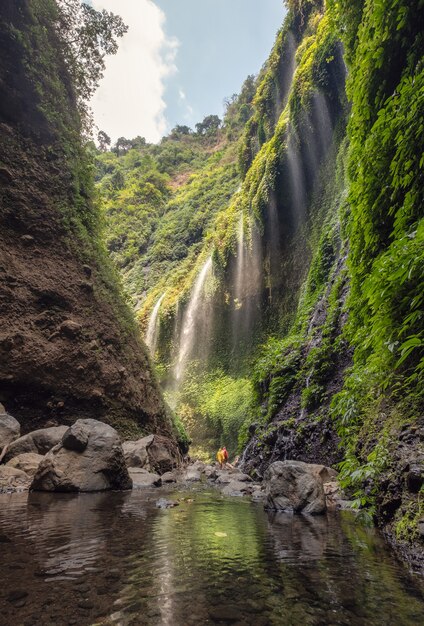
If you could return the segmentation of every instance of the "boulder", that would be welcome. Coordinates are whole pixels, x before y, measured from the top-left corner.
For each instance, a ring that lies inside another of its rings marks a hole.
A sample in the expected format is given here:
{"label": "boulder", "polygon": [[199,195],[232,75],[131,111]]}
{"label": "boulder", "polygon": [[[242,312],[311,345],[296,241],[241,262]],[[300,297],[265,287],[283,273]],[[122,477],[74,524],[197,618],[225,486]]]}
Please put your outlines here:
{"label": "boulder", "polygon": [[173,443],[165,437],[157,435],[150,435],[135,441],[130,441],[124,442],[123,446],[126,462],[128,467],[141,467],[152,471],[161,474],[171,471],[177,467],[179,463],[176,449]]}
{"label": "boulder", "polygon": [[189,467],[182,475],[182,479],[183,481],[192,482],[197,482],[201,481],[201,473],[196,469],[192,467]]}
{"label": "boulder", "polygon": [[81,420],[79,420],[70,428],[64,434],[62,439],[62,443],[63,447],[69,450],[77,452],[83,452],[87,447],[90,435],[90,427]]}
{"label": "boulder", "polygon": [[0,468],[0,492],[22,490],[28,489],[31,483],[31,477],[21,470],[16,468],[5,465],[1,465]]}
{"label": "boulder", "polygon": [[127,441],[123,443],[123,449],[127,466],[133,468],[138,467],[143,468],[148,466],[149,456],[148,458],[147,448],[153,441],[155,435],[150,435],[135,441]]}
{"label": "boulder", "polygon": [[14,441],[19,438],[20,434],[20,425],[18,421],[13,417],[11,415],[7,414],[3,406],[0,403],[0,457],[1,457],[3,449]]}
{"label": "boulder", "polygon": [[147,487],[157,487],[161,486],[162,482],[161,477],[157,474],[148,472],[148,471],[142,468],[134,467],[130,467],[128,470],[133,483],[133,489],[141,489]]}
{"label": "boulder", "polygon": [[94,419],[80,419],[63,434],[61,442],[49,451],[40,464],[32,482],[31,489],[42,491],[81,492],[103,491],[112,489],[121,490],[131,489],[132,483],[125,462],[123,451],[118,433],[110,426]]}
{"label": "boulder", "polygon": [[204,473],[207,479],[213,481],[217,479],[218,475],[218,471],[215,467],[211,466],[206,466]]}
{"label": "boulder", "polygon": [[173,472],[167,472],[161,476],[162,482],[164,484],[177,482],[177,477],[175,473]]}
{"label": "boulder", "polygon": [[266,471],[264,477],[267,497],[266,508],[273,510],[292,512],[301,512],[307,514],[320,514],[326,512],[326,502],[322,480],[315,466],[299,461],[278,461],[271,464]]}
{"label": "boulder", "polygon": [[162,475],[164,473],[171,471],[179,465],[178,452],[174,443],[169,439],[159,435],[155,435],[152,442],[147,449],[149,460],[149,465],[152,470]]}
{"label": "boulder", "polygon": [[242,482],[237,480],[233,480],[227,484],[223,487],[222,492],[225,495],[233,496],[237,496],[250,495],[253,491],[253,487],[246,482]]}
{"label": "boulder", "polygon": [[230,473],[222,472],[218,477],[216,481],[219,484],[227,484],[234,481],[243,482],[251,482],[252,480],[250,476],[246,474],[240,472],[236,472]]}
{"label": "boulder", "polygon": [[33,477],[35,474],[41,461],[45,458],[43,456],[36,453],[24,453],[11,459],[7,464],[8,467],[12,467],[20,470],[24,472],[29,476]]}
{"label": "boulder", "polygon": [[68,429],[67,425],[36,430],[18,438],[9,445],[4,458],[5,463],[16,456],[26,453],[34,453],[44,455],[48,452],[55,446],[61,442],[63,436]]}

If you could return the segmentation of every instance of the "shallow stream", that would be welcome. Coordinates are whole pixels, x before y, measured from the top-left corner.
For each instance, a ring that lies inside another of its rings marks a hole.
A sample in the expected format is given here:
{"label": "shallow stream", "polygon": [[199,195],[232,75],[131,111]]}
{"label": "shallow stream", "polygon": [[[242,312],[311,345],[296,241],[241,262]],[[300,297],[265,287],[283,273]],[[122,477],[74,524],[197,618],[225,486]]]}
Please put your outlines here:
{"label": "shallow stream", "polygon": [[[229,498],[199,488],[192,491],[175,491],[154,490],[84,495],[32,494],[0,495],[0,623],[7,626],[84,625],[192,625],[215,624],[307,626],[364,625],[395,626],[424,624],[424,586],[420,579],[411,579],[376,532],[359,526],[347,515],[334,514],[313,518],[283,514],[268,515],[263,508],[247,499]],[[156,509],[155,502],[164,496],[181,503],[173,509]]]}

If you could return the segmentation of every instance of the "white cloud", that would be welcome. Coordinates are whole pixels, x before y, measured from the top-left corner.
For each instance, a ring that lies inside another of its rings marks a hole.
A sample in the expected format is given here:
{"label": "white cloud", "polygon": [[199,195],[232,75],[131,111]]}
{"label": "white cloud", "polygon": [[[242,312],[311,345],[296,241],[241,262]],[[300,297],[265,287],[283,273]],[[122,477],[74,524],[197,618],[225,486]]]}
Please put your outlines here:
{"label": "white cloud", "polygon": [[112,11],[120,15],[129,27],[129,32],[120,40],[118,54],[107,59],[105,75],[91,103],[94,114],[95,123],[115,140],[120,136],[132,138],[138,135],[144,136],[149,142],[156,142],[168,131],[165,115],[166,105],[164,99],[165,79],[176,71],[175,60],[178,44],[177,39],[167,37],[164,30],[165,16],[159,7],[151,0],[93,0],[94,8]]}
{"label": "white cloud", "polygon": [[180,86],[178,94],[180,101],[181,102],[185,104],[185,109],[184,118],[186,121],[190,120],[194,112],[193,108],[191,106],[187,101],[187,97],[185,92]]}

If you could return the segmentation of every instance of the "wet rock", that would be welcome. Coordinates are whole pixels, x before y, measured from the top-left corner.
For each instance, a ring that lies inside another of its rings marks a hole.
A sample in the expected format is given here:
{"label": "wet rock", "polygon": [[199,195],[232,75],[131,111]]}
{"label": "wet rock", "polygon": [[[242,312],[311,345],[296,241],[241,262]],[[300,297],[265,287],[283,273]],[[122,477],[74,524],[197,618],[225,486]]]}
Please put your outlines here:
{"label": "wet rock", "polygon": [[233,481],[244,482],[253,482],[250,476],[246,474],[239,472],[234,472],[230,473],[224,472],[218,476],[217,481],[216,479],[217,484],[227,484]]}
{"label": "wet rock", "polygon": [[166,509],[171,508],[173,508],[179,506],[179,503],[175,501],[168,500],[164,498],[160,498],[156,503],[156,508]]}
{"label": "wet rock", "polygon": [[153,434],[134,441],[128,441],[123,444],[126,462],[128,467],[141,467],[152,471],[161,474],[171,471],[177,467],[179,462],[176,446],[168,438],[158,435]]}
{"label": "wet rock", "polygon": [[1,465],[0,468],[0,491],[6,492],[11,491],[24,490],[28,489],[31,483],[31,477],[21,470],[16,468],[5,465]]}
{"label": "wet rock", "polygon": [[162,482],[164,484],[177,482],[177,475],[173,472],[167,472],[161,476]]}
{"label": "wet rock", "polygon": [[20,470],[24,472],[29,476],[33,477],[35,474],[41,461],[44,459],[44,456],[36,453],[24,453],[17,456],[10,460],[6,465]]}
{"label": "wet rock", "polygon": [[155,435],[151,444],[147,446],[147,450],[149,461],[149,465],[152,470],[162,475],[164,473],[169,472],[176,468],[179,462],[175,445],[170,439],[159,435]]}
{"label": "wet rock", "polygon": [[40,464],[31,486],[33,490],[71,492],[83,492],[100,491],[112,489],[124,490],[132,488],[132,482],[126,466],[123,452],[118,433],[110,426],[99,421],[90,419],[76,421],[75,425],[75,433],[87,430],[89,434],[87,445],[83,451],[79,452],[74,449],[70,450],[65,447],[62,442],[56,446],[48,453]]}
{"label": "wet rock", "polygon": [[127,441],[123,443],[123,449],[127,466],[132,468],[139,467],[143,468],[148,466],[148,457],[147,448],[153,441],[155,435],[150,435],[135,441]]}
{"label": "wet rock", "polygon": [[20,437],[20,424],[15,418],[10,415],[6,413],[5,408],[0,403],[0,457],[3,449],[8,445]]}
{"label": "wet rock", "polygon": [[265,473],[266,496],[267,494],[266,508],[273,510],[292,512],[300,512],[308,514],[320,514],[325,512],[326,504],[323,483],[314,466],[298,461],[278,461],[271,464]]}
{"label": "wet rock", "polygon": [[192,464],[192,468],[193,468],[202,473],[204,473],[206,469],[206,464],[199,460],[197,460]]}
{"label": "wet rock", "polygon": [[63,436],[62,442],[63,447],[69,450],[77,452],[83,452],[87,447],[90,435],[90,427],[86,424],[79,420],[74,424],[67,430]]}
{"label": "wet rock", "polygon": [[136,468],[129,467],[128,471],[133,483],[133,489],[137,489],[154,486],[157,487],[161,486],[162,482],[161,478],[158,474],[150,472],[142,468]]}
{"label": "wet rock", "polygon": [[230,473],[226,472],[227,471],[218,470],[217,473],[216,484],[221,485],[229,484],[233,479]]}
{"label": "wet rock", "polygon": [[212,466],[207,466],[205,469],[204,473],[207,479],[212,481],[216,480],[218,476],[218,472],[216,468]]}
{"label": "wet rock", "polygon": [[55,446],[60,443],[63,436],[68,429],[67,425],[36,430],[15,440],[9,445],[3,461],[7,462],[14,457],[24,453],[34,453],[44,455]]}
{"label": "wet rock", "polygon": [[201,481],[201,473],[193,467],[189,467],[182,475],[182,480],[189,482],[197,482]]}
{"label": "wet rock", "polygon": [[222,492],[224,495],[235,496],[239,496],[251,494],[253,491],[252,486],[245,482],[241,482],[237,480],[233,480],[222,488]]}

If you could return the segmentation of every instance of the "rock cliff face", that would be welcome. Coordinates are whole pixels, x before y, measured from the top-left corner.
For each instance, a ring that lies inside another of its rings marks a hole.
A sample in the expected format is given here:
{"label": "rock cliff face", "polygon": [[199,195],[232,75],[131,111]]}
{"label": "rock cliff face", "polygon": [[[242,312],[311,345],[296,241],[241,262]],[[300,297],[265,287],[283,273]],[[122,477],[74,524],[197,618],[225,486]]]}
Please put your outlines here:
{"label": "rock cliff face", "polygon": [[171,433],[171,429],[158,388],[151,374],[149,362],[100,241],[97,210],[92,200],[91,173],[80,144],[80,124],[71,82],[61,55],[60,43],[53,28],[55,4],[49,0],[6,0],[0,7],[0,348],[0,400],[9,412],[18,418],[25,432],[49,423],[71,423],[80,417],[101,419],[125,431],[135,431],[137,425],[147,432]]}

